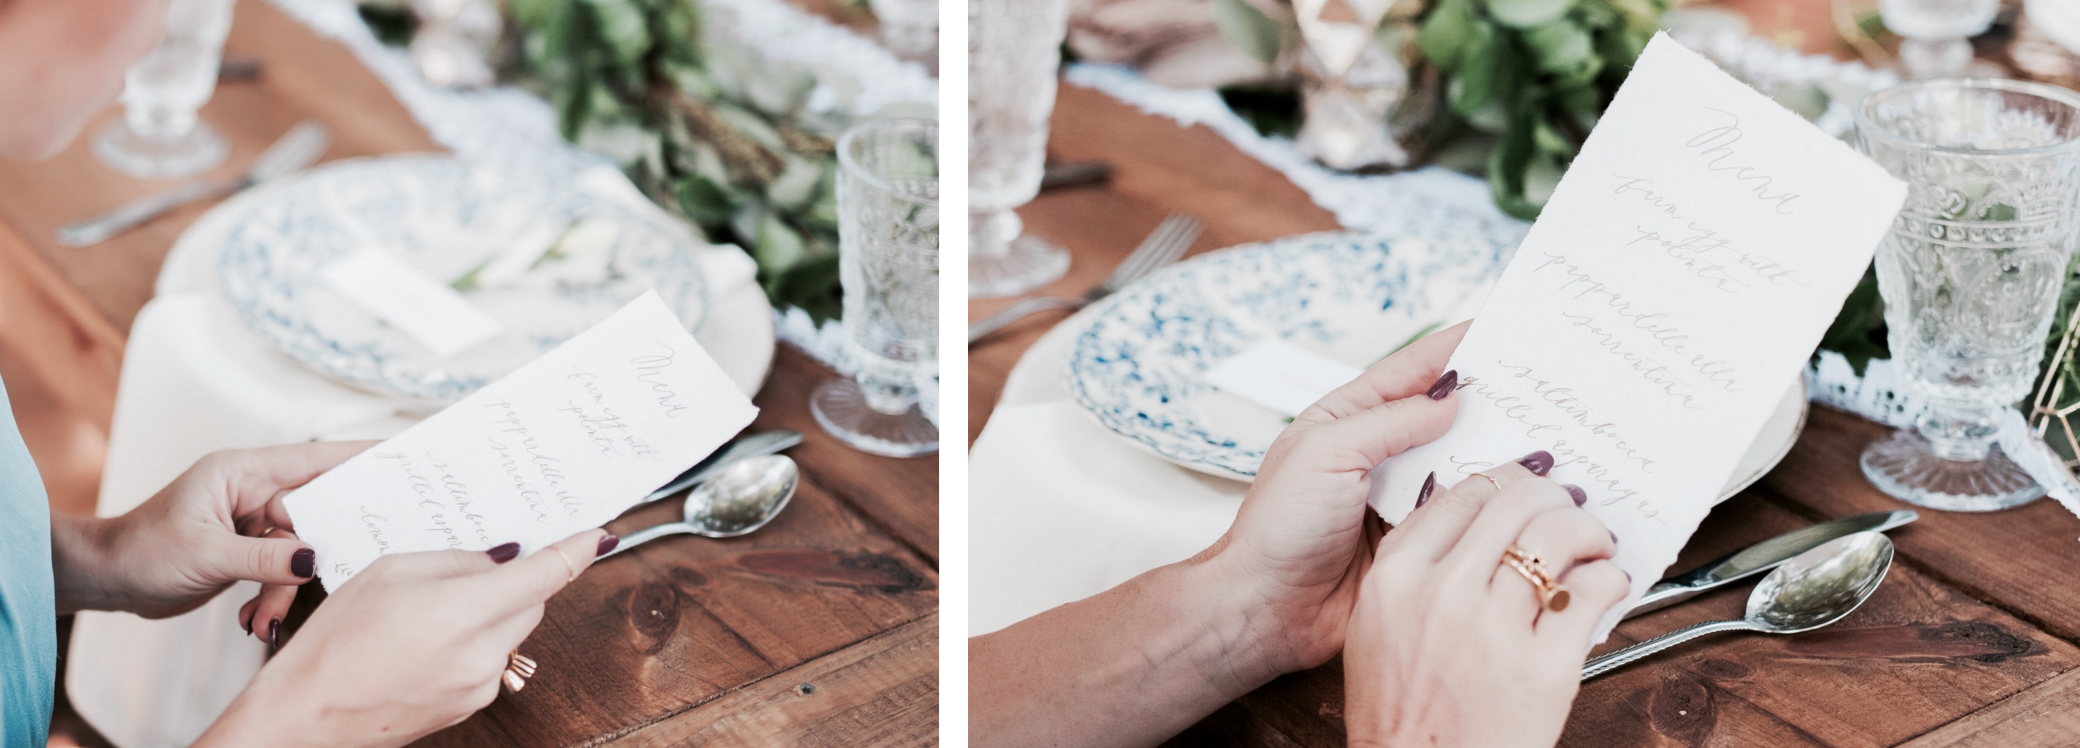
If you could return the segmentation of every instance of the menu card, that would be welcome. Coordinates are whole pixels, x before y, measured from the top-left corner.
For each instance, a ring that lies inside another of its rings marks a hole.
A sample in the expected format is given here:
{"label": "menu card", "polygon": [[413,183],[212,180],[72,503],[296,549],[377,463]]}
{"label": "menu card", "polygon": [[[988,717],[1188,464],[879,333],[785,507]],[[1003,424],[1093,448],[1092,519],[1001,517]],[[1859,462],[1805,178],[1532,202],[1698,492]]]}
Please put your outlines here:
{"label": "menu card", "polygon": [[317,551],[317,571],[329,592],[386,554],[448,549],[480,550],[515,541],[527,554],[583,530],[603,525],[718,448],[752,421],[757,411],[653,291],[534,361],[309,482],[283,499],[299,535]]}
{"label": "menu card", "polygon": [[1449,363],[1461,375],[1458,418],[1444,438],[1388,459],[1374,470],[1371,503],[1390,523],[1407,516],[1427,473],[1445,487],[1539,449],[1556,456],[1550,478],[1586,489],[1587,507],[1618,536],[1616,563],[1632,575],[1631,595],[1605,618],[1595,638],[1601,642],[1629,606],[1663,574],[1716,501],[1737,462],[1801,371],[1905,199],[1906,186],[1851,149],[1665,36],[1654,37],[1564,177]]}

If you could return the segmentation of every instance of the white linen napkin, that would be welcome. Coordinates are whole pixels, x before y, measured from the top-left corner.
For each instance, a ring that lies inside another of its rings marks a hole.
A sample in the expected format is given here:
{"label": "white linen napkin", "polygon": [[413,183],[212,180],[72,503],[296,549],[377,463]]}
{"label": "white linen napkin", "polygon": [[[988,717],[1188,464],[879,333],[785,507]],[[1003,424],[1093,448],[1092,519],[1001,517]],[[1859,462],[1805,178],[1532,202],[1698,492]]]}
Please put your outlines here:
{"label": "white linen napkin", "polygon": [[1000,402],[970,452],[970,636],[989,633],[1059,605],[1099,593],[1151,569],[1188,558],[1216,540],[1232,522],[1249,485],[1179,467],[1107,431],[1072,401],[1063,383],[1064,359],[1076,334],[1089,322],[1088,310],[1061,322],[1028,350],[1010,374]]}

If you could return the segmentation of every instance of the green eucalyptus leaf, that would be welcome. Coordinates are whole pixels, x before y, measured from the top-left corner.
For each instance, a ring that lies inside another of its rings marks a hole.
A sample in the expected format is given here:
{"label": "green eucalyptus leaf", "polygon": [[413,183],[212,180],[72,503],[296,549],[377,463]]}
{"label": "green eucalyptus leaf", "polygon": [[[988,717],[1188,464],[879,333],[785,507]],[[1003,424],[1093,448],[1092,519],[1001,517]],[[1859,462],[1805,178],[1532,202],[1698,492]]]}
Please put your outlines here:
{"label": "green eucalyptus leaf", "polygon": [[781,172],[766,188],[767,199],[772,206],[781,211],[791,213],[805,208],[815,199],[817,188],[821,182],[824,170],[812,160],[799,157],[788,157],[786,165]]}
{"label": "green eucalyptus leaf", "polygon": [[1538,121],[1533,130],[1533,138],[1534,144],[1540,153],[1549,154],[1565,158],[1575,154],[1575,146],[1564,137],[1548,121]]}
{"label": "green eucalyptus leaf", "polygon": [[1417,37],[1418,50],[1424,57],[1443,71],[1452,72],[1463,63],[1469,46],[1475,39],[1484,25],[1477,16],[1470,0],[1440,0],[1424,21]]}
{"label": "green eucalyptus leaf", "polygon": [[760,269],[770,276],[778,276],[802,260],[806,255],[806,243],[800,234],[776,217],[769,215],[760,224],[755,238],[753,256]]}
{"label": "green eucalyptus leaf", "polygon": [[1503,25],[1521,29],[1528,29],[1548,24],[1560,19],[1575,4],[1575,0],[1487,0],[1488,15]]}
{"label": "green eucalyptus leaf", "polygon": [[636,67],[651,46],[648,24],[643,11],[633,0],[583,0],[593,13],[600,37],[607,45],[619,65]]}
{"label": "green eucalyptus leaf", "polygon": [[1245,0],[1213,0],[1213,17],[1222,36],[1227,42],[1246,55],[1266,65],[1273,64],[1280,55],[1284,30],[1282,25]]}
{"label": "green eucalyptus leaf", "polygon": [[1487,105],[1499,92],[1498,80],[1509,73],[1504,64],[1509,43],[1486,24],[1479,24],[1464,50],[1460,67],[1454,72],[1447,91],[1452,111],[1463,116],[1469,115]]}
{"label": "green eucalyptus leaf", "polygon": [[1551,73],[1563,73],[1581,68],[1586,64],[1597,64],[1591,35],[1581,27],[1573,23],[1563,20],[1532,29],[1523,33],[1523,39],[1536,58],[1539,70]]}
{"label": "green eucalyptus leaf", "polygon": [[683,212],[696,223],[707,229],[721,228],[730,220],[736,201],[728,188],[703,176],[694,175],[679,180],[675,191],[678,204]]}

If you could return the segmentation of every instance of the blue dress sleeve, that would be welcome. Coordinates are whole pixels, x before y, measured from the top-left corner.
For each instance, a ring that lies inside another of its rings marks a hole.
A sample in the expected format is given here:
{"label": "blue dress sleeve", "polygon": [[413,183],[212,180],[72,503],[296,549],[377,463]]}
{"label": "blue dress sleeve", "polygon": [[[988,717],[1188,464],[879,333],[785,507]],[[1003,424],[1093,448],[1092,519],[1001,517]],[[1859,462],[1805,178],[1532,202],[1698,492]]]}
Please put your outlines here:
{"label": "blue dress sleeve", "polygon": [[56,619],[48,501],[38,472],[19,434],[4,388],[0,386],[0,746],[42,748],[46,743],[55,690],[56,648]]}

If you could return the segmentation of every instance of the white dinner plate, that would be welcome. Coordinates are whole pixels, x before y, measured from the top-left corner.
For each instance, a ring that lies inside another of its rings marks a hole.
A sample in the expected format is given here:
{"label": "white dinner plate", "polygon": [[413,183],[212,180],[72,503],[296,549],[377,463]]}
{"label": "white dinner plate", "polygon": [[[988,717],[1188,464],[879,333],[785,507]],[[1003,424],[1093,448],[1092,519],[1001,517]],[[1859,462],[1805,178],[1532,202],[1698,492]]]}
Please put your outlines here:
{"label": "white dinner plate", "polygon": [[[221,238],[217,277],[224,296],[252,331],[288,356],[329,377],[381,393],[432,403],[452,403],[578,334],[646,291],[655,289],[700,341],[707,344],[708,291],[694,252],[702,247],[689,233],[649,207],[584,190],[544,174],[495,170],[447,156],[412,155],[344,160],[271,184],[242,197],[239,218]],[[504,325],[500,335],[451,356],[442,357],[321,283],[320,272],[334,260],[366,247],[382,249],[441,283],[456,281],[517,241],[559,231],[581,218],[607,219],[618,229],[604,275],[465,291],[465,298]]]}
{"label": "white dinner plate", "polygon": [[[1463,304],[1502,268],[1512,247],[1442,246],[1434,241],[1328,232],[1218,250],[1166,269],[1109,297],[1090,311],[1088,325],[1076,335],[1066,359],[1065,382],[1074,400],[1106,429],[1163,458],[1194,470],[1241,481],[1252,481],[1271,442],[1290,420],[1285,414],[1222,391],[1207,382],[1204,373],[1259,342],[1275,338],[1353,366],[1366,367],[1412,339],[1467,314]],[[1802,378],[1782,399],[1761,434],[1742,459],[1721,500],[1752,483],[1782,459],[1803,427],[1807,405]]]}

